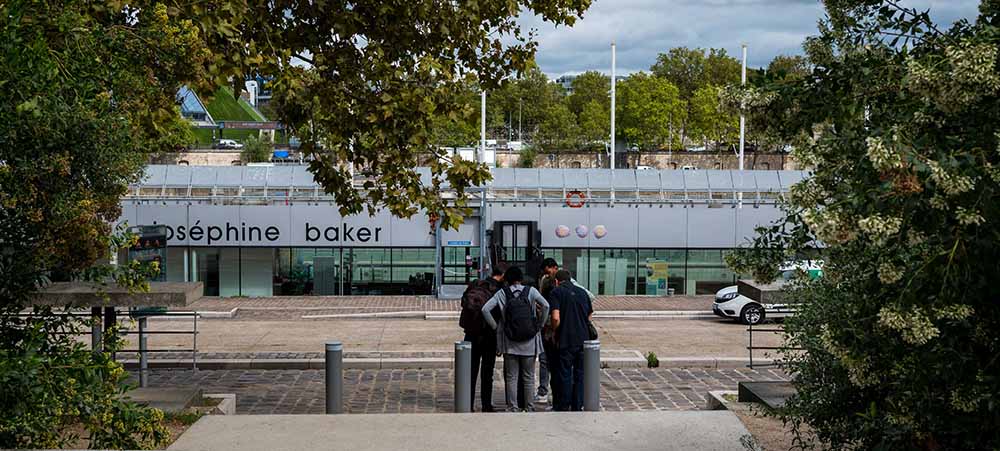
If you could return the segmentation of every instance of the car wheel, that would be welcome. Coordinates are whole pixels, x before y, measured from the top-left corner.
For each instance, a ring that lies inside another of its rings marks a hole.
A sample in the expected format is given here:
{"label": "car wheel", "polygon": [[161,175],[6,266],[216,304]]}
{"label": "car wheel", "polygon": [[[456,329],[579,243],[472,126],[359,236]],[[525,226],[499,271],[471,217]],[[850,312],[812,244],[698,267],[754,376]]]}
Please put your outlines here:
{"label": "car wheel", "polygon": [[763,307],[758,304],[749,304],[742,309],[740,315],[740,319],[743,324],[750,325],[755,325],[759,324],[764,320],[765,314]]}

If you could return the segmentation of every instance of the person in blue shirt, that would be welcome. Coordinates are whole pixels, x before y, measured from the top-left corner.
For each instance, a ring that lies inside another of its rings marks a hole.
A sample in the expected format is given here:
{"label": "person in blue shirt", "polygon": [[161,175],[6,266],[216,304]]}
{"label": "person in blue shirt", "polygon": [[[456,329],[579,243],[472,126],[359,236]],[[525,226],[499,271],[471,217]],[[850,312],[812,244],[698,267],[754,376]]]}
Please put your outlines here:
{"label": "person in blue shirt", "polygon": [[583,359],[583,344],[590,337],[589,326],[593,312],[593,305],[586,291],[572,282],[571,274],[566,270],[559,270],[555,275],[555,287],[549,296],[552,323],[556,330],[559,346],[558,350],[559,358],[558,368],[560,381],[558,387],[561,393],[557,396],[555,410],[560,411],[583,411],[583,380],[584,376]]}

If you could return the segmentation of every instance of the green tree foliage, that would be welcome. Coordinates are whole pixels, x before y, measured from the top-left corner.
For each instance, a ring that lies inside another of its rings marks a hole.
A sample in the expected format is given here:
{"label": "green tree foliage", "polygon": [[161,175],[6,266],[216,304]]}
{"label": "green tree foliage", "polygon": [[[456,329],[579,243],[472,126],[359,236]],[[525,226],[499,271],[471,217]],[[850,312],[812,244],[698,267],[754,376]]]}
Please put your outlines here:
{"label": "green tree foliage", "polygon": [[689,135],[703,140],[707,146],[717,146],[722,143],[731,143],[738,140],[738,116],[722,107],[720,96],[720,87],[709,85],[700,88],[694,92],[689,103]]}
{"label": "green tree foliage", "polygon": [[532,62],[524,73],[515,79],[506,80],[499,89],[488,92],[487,105],[487,124],[489,136],[505,139],[512,136],[517,141],[521,133],[525,141],[533,141],[546,120],[546,114],[554,105],[565,102],[561,87],[551,82],[543,72]]}
{"label": "green tree foliage", "polygon": [[273,149],[270,139],[266,137],[262,139],[256,136],[250,136],[243,141],[243,148],[240,153],[240,158],[243,163],[248,163],[265,162],[269,161],[272,155]]}
{"label": "green tree foliage", "polygon": [[610,108],[610,77],[595,71],[588,71],[576,77],[572,82],[573,93],[567,97],[568,106],[571,112],[579,117],[588,103],[595,102],[607,110]]}
{"label": "green tree foliage", "polygon": [[610,135],[610,109],[596,100],[592,100],[583,106],[583,108],[578,117],[578,128],[581,137],[588,146],[593,147],[595,143],[604,142],[608,142]]}
{"label": "green tree foliage", "polygon": [[672,83],[679,91],[679,98],[687,104],[687,117],[676,123],[679,128],[682,143],[686,140],[688,133],[688,124],[686,119],[694,117],[693,109],[696,105],[692,101],[696,92],[700,89],[709,86],[723,87],[740,83],[741,77],[741,65],[738,60],[728,55],[724,49],[710,49],[678,47],[658,55],[657,60],[651,68],[653,74]]}
{"label": "green tree foliage", "polygon": [[[80,331],[83,323],[54,315],[53,308],[36,307],[30,317],[19,316],[33,292],[53,278],[115,279],[120,285],[143,289],[142,276],[150,274],[131,264],[114,270],[92,264],[129,243],[113,233],[110,224],[120,216],[120,200],[130,182],[136,182],[150,153],[172,151],[190,137],[177,133],[189,128],[176,112],[175,95],[181,84],[204,85],[216,74],[203,70],[212,56],[198,25],[171,15],[168,7],[143,1],[128,4],[72,1],[46,2],[9,1],[0,4],[0,130],[0,286],[0,448],[42,448],[63,446],[70,438],[64,434],[68,422],[82,426],[92,447],[133,448],[156,446],[165,438],[161,413],[122,400],[124,370],[104,353],[93,354],[65,332]],[[105,338],[113,349],[114,335]]]}
{"label": "green tree foliage", "polygon": [[[366,207],[386,209],[395,215],[408,217],[422,209],[441,215],[444,227],[456,228],[466,212],[464,187],[485,182],[489,175],[486,165],[460,161],[445,163],[443,151],[432,142],[435,116],[471,115],[467,108],[453,102],[466,83],[477,83],[489,92],[499,88],[502,80],[527,69],[537,45],[522,30],[516,19],[525,10],[557,24],[572,24],[589,5],[590,0],[489,0],[470,5],[441,0],[416,0],[391,4],[375,0],[358,2],[262,2],[246,12],[247,30],[243,41],[260,44],[246,46],[258,62],[245,64],[246,71],[277,75],[271,87],[279,120],[302,139],[304,154],[315,157],[309,166],[317,181],[339,200],[341,214],[361,213]],[[432,185],[423,185],[415,168],[428,152],[438,157],[431,159]],[[439,188],[445,178],[459,194],[453,204],[440,195]],[[350,165],[369,178],[362,190],[355,189]],[[309,67],[295,65],[296,60],[308,63]]]}
{"label": "green tree foliage", "polygon": [[619,83],[617,89],[616,132],[630,144],[636,145],[643,149],[656,150],[663,146],[678,144],[676,130],[686,119],[687,114],[685,102],[680,99],[678,88],[665,79],[642,72],[638,72]]}
{"label": "green tree foliage", "polygon": [[[121,400],[122,370],[104,354],[93,354],[58,333],[79,330],[82,324],[55,316],[50,308],[36,308],[31,318],[19,316],[34,291],[54,277],[104,281],[112,277],[121,285],[142,289],[147,270],[131,264],[114,270],[93,264],[129,242],[113,234],[109,224],[119,218],[121,197],[138,178],[150,153],[174,150],[180,119],[176,112],[176,91],[184,84],[204,95],[250,74],[272,75],[276,117],[304,141],[304,152],[316,158],[310,168],[329,193],[335,193],[343,213],[358,213],[366,206],[381,207],[405,217],[423,208],[442,217],[445,227],[456,227],[467,209],[445,204],[438,187],[445,178],[458,192],[489,177],[484,166],[466,162],[432,164],[434,184],[424,187],[414,169],[420,155],[439,151],[430,141],[434,116],[453,118],[470,113],[451,99],[468,82],[495,89],[501,79],[526,68],[537,45],[522,33],[515,17],[526,10],[557,24],[572,24],[590,4],[589,0],[489,0],[470,5],[441,0],[326,2],[268,2],[30,1],[0,1],[0,206],[0,418],[0,447],[46,448],[64,444],[63,428],[68,422],[83,425],[93,447],[134,448],[157,446],[165,435],[156,412]],[[348,165],[371,177],[364,190],[355,190]],[[114,350],[113,334],[105,338]]]}
{"label": "green tree foliage", "polygon": [[539,125],[533,144],[543,151],[548,152],[576,149],[580,144],[580,133],[574,116],[564,102],[558,102],[550,105],[545,112],[543,121]]}
{"label": "green tree foliage", "polygon": [[803,78],[810,74],[811,68],[807,60],[804,56],[796,55],[792,56],[778,55],[769,63],[765,72],[773,78],[780,79],[784,79],[788,78],[799,79]]}
{"label": "green tree foliage", "polygon": [[796,316],[785,321],[788,344],[806,350],[785,355],[798,393],[789,403],[784,417],[800,432],[806,425],[827,445],[835,449],[885,449],[952,450],[1000,448],[1000,366],[1000,305],[996,301],[1000,231],[1000,164],[997,115],[1000,110],[1000,73],[998,66],[1000,3],[982,1],[978,19],[946,27],[933,23],[925,12],[904,8],[893,1],[843,0],[826,2],[829,18],[805,45],[813,69],[810,76],[791,82],[778,80],[743,92],[744,99],[792,105],[798,112],[783,121],[786,134],[799,136],[794,157],[813,168],[813,175],[792,188],[788,216],[730,261],[737,270],[770,279],[781,260],[823,241],[825,273],[821,280],[797,282],[789,295],[801,302]]}

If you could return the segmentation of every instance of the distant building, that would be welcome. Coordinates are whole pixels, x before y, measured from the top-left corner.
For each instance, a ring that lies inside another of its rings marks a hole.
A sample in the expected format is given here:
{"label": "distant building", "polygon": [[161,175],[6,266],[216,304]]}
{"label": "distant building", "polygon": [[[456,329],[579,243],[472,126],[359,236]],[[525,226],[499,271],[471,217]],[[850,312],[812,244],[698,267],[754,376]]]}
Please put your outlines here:
{"label": "distant building", "polygon": [[[577,78],[579,74],[565,74],[555,79],[554,82],[558,84],[563,88],[565,95],[572,95],[573,91],[572,82]],[[615,79],[619,82],[628,77],[621,75],[617,75]]]}
{"label": "distant building", "polygon": [[182,118],[183,117],[192,121],[197,125],[206,126],[214,126],[215,122],[202,101],[199,96],[186,86],[182,86],[177,94],[177,99],[180,106]]}

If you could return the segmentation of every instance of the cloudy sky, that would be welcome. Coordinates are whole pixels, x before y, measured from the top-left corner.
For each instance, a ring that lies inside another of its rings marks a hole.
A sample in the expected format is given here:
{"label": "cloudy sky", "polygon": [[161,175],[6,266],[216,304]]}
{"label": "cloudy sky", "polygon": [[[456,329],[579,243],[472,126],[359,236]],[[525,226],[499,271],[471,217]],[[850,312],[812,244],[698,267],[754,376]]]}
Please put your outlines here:
{"label": "cloudy sky", "polygon": [[[817,21],[823,17],[824,11],[820,0],[595,0],[583,18],[572,28],[552,26],[535,17],[526,16],[519,19],[525,28],[537,28],[539,47],[536,59],[543,71],[551,77],[590,70],[610,71],[610,42],[617,42],[617,63],[619,72],[626,73],[649,69],[659,53],[676,46],[725,48],[730,55],[739,56],[741,42],[748,43],[748,66],[755,67],[765,65],[775,56],[781,54],[801,54],[801,43],[805,37],[815,34]],[[904,5],[930,9],[935,21],[953,21],[961,17],[974,18],[979,0],[903,0]]]}

